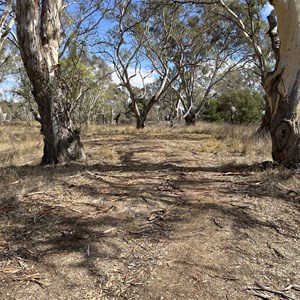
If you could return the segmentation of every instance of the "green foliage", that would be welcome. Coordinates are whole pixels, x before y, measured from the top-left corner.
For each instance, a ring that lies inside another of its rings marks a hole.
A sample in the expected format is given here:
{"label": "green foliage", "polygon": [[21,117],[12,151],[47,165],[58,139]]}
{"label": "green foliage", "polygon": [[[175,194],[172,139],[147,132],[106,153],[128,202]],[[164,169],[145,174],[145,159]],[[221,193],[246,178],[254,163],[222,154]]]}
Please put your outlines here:
{"label": "green foliage", "polygon": [[211,121],[222,121],[238,123],[253,123],[258,122],[261,120],[264,104],[264,99],[262,94],[258,92],[253,92],[248,89],[232,90],[234,89],[226,91],[216,99],[214,99],[207,103],[204,110],[203,115],[204,120]]}
{"label": "green foliage", "polygon": [[68,52],[68,56],[60,60],[60,65],[64,80],[67,84],[66,95],[73,112],[72,116],[73,120],[76,124],[83,124],[87,122],[93,122],[106,119],[106,111],[110,111],[111,102],[113,99],[112,92],[116,90],[111,81],[110,69],[105,62],[90,54],[84,46],[75,42],[70,45]]}
{"label": "green foliage", "polygon": [[220,109],[220,105],[218,101],[214,99],[213,99],[206,103],[205,108],[203,112],[203,119],[210,122],[215,122],[224,121],[223,115]]}

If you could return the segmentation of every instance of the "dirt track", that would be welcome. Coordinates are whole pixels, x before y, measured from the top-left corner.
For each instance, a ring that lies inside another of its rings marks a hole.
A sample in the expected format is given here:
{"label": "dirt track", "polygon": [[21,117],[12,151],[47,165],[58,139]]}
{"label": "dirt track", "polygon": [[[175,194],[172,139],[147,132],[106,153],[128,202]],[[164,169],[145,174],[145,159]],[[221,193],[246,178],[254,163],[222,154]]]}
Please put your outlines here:
{"label": "dirt track", "polygon": [[280,169],[264,169],[261,164],[262,158],[209,150],[211,139],[207,136],[198,134],[181,136],[175,134],[146,136],[146,135],[103,134],[88,137],[85,142],[89,156],[87,161],[54,168],[43,168],[31,165],[5,168],[1,170],[7,179],[2,179],[0,202],[0,299],[40,299],[199,299],[300,299],[300,204],[299,173]]}

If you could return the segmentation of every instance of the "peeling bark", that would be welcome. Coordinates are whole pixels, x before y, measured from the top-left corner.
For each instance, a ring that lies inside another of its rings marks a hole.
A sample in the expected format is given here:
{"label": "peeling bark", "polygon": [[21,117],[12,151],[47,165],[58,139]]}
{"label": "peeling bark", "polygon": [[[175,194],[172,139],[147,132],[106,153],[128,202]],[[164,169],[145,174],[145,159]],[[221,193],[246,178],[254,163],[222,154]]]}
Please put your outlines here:
{"label": "peeling bark", "polygon": [[271,40],[272,48],[275,58],[276,62],[278,62],[279,58],[279,53],[280,43],[278,35],[277,21],[276,17],[275,12],[273,9],[272,11],[268,17],[267,17],[269,25],[269,29],[267,33],[269,36]]}
{"label": "peeling bark", "polygon": [[270,3],[274,6],[278,22],[278,33],[280,44],[278,59],[276,68],[273,73],[268,74],[264,80],[264,86],[266,90],[271,113],[271,121],[272,155],[274,160],[283,165],[289,167],[300,164],[300,141],[299,126],[300,108],[299,104],[300,88],[300,29],[300,0],[274,0]]}
{"label": "peeling bark", "polygon": [[62,163],[82,158],[84,157],[83,147],[80,141],[80,136],[79,132],[72,123],[70,116],[70,107],[64,93],[65,88],[60,73],[58,58],[61,26],[59,17],[62,7],[62,0],[45,0],[41,1],[31,0],[16,0],[16,10],[17,32],[21,56],[29,78],[33,87],[33,94],[39,110],[41,126],[41,131],[44,136],[44,152],[42,160],[42,165]]}

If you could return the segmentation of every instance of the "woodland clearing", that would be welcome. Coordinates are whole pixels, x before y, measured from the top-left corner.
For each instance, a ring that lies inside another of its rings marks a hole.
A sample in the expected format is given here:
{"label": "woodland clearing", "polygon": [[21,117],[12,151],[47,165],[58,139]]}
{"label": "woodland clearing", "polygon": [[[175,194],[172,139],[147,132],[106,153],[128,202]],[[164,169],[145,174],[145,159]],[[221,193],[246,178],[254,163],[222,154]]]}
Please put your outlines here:
{"label": "woodland clearing", "polygon": [[86,160],[58,166],[40,167],[39,162],[42,155],[42,141],[37,124],[1,124],[0,131],[0,300],[61,299],[171,299],[300,299],[300,173],[296,170],[288,170],[267,162],[271,160],[269,139],[259,140],[252,137],[255,128],[243,126],[201,124],[191,127],[180,127],[173,129],[162,126],[151,126],[140,132],[128,126],[104,126],[92,127],[84,131],[83,140],[87,156]]}

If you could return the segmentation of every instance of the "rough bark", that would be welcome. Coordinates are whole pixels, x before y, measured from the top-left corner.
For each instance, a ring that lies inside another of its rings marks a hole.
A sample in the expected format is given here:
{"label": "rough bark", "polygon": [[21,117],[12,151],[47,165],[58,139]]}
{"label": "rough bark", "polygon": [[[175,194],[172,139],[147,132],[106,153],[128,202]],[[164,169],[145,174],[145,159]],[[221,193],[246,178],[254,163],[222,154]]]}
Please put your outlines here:
{"label": "rough bark", "polygon": [[146,122],[146,117],[144,116],[136,116],[136,129],[141,129],[145,128]]}
{"label": "rough bark", "polygon": [[114,120],[115,124],[119,124],[119,120],[121,116],[121,113],[119,113],[115,116]]}
{"label": "rough bark", "polygon": [[269,2],[274,6],[278,22],[278,34],[280,41],[279,57],[276,68],[273,72],[267,75],[264,81],[264,86],[267,92],[268,102],[270,107],[271,119],[272,155],[274,160],[283,165],[290,167],[300,163],[300,142],[299,127],[300,107],[299,105],[300,89],[299,85],[300,81],[300,53],[299,49],[300,45],[300,0],[274,0]]}
{"label": "rough bark", "polygon": [[278,35],[277,21],[276,17],[275,12],[273,9],[272,11],[267,18],[268,20],[269,25],[269,29],[267,33],[269,36],[271,40],[272,48],[275,58],[275,59],[277,63],[279,59],[279,55],[280,41]]}
{"label": "rough bark", "polygon": [[70,116],[70,107],[64,93],[64,86],[63,81],[60,75],[60,70],[58,60],[61,26],[59,17],[62,7],[62,0],[45,0],[41,1],[33,0],[16,0],[17,35],[22,59],[33,88],[33,94],[38,106],[39,113],[41,118],[41,131],[44,136],[44,152],[42,160],[42,165],[49,164],[63,163],[73,160],[79,159],[84,157],[83,147],[80,141],[79,131],[73,125]]}
{"label": "rough bark", "polygon": [[191,125],[195,125],[196,123],[196,117],[195,113],[191,112],[190,112],[185,116],[184,120],[185,118],[186,125],[190,126]]}
{"label": "rough bark", "polygon": [[[277,66],[279,59],[279,53],[280,43],[278,33],[277,18],[274,10],[272,10],[272,11],[267,18],[269,25],[269,30],[267,31],[267,35],[269,35],[271,41],[272,49],[276,63]],[[265,89],[266,93],[265,96],[265,113],[262,119],[262,121],[260,127],[257,132],[259,136],[265,136],[270,133],[272,114],[271,116],[271,112],[270,101],[269,103],[267,93],[269,92]],[[265,70],[261,73],[262,83],[263,87],[265,88],[264,83],[266,75],[268,75]]]}

